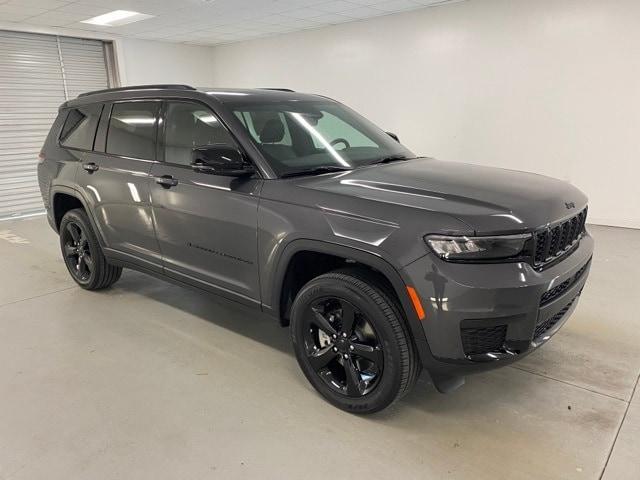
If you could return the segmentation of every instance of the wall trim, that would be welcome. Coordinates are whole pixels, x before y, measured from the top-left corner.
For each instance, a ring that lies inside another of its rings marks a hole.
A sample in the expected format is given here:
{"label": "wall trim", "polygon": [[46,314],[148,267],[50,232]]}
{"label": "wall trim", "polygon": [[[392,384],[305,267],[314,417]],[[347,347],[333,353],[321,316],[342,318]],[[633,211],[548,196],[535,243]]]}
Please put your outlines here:
{"label": "wall trim", "polygon": [[640,229],[640,219],[615,219],[604,217],[591,217],[587,223],[588,226],[590,224],[595,225],[613,227],[625,228],[632,229]]}

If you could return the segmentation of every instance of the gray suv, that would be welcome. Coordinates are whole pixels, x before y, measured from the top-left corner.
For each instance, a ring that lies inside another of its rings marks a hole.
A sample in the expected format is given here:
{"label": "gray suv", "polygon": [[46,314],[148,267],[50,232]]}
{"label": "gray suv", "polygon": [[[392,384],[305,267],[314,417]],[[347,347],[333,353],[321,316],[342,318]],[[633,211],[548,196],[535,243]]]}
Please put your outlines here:
{"label": "gray suv", "polygon": [[280,89],[197,89],[182,85],[155,85],[90,92],[62,105],[41,153],[37,173],[50,224],[59,233],[62,256],[73,279],[86,290],[107,288],[119,279],[123,266],[220,296],[248,309],[262,311],[289,328],[296,356],[304,375],[326,400],[349,412],[368,413],[383,409],[410,391],[423,367],[438,390],[445,392],[462,385],[465,375],[513,363],[546,342],[573,312],[588,275],[594,241],[585,229],[587,197],[567,183],[539,175],[419,157],[363,117],[332,99]]}

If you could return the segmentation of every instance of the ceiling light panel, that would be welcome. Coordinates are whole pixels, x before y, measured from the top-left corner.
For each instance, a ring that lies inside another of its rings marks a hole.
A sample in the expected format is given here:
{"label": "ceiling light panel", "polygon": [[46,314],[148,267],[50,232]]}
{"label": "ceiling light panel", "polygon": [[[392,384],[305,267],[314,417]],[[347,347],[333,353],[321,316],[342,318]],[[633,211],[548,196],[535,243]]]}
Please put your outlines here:
{"label": "ceiling light panel", "polygon": [[133,11],[121,10],[117,10],[82,21],[80,23],[84,23],[103,26],[120,26],[140,21],[153,17],[153,15],[145,14]]}

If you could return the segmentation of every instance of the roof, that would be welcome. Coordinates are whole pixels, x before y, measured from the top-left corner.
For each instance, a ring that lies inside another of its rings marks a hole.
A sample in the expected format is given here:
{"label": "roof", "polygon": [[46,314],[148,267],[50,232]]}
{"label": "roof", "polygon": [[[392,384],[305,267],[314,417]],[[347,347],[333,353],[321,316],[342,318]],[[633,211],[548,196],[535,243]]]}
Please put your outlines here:
{"label": "roof", "polygon": [[255,101],[266,102],[272,101],[276,102],[287,101],[316,100],[320,97],[317,95],[301,93],[289,89],[273,88],[256,88],[252,89],[226,88],[219,87],[217,88],[198,88],[198,90],[212,96],[220,103],[251,103]]}
{"label": "roof", "polygon": [[195,88],[188,85],[180,84],[154,84],[152,85],[147,85],[127,86],[97,90],[93,91],[85,92],[78,95],[78,97],[83,97],[97,94],[110,93],[122,91],[123,92],[127,91],[140,90],[196,90]]}
{"label": "roof", "polygon": [[188,85],[178,84],[159,84],[155,85],[140,85],[120,87],[87,92],[80,94],[77,98],[65,102],[62,107],[74,106],[97,102],[131,98],[135,98],[139,93],[146,97],[152,97],[151,93],[166,93],[170,95],[183,94],[188,97],[201,94],[205,94],[212,97],[219,103],[252,103],[256,101],[263,102],[274,102],[312,100],[319,100],[321,96],[296,92],[285,88],[256,88],[252,89],[230,88],[195,88]]}

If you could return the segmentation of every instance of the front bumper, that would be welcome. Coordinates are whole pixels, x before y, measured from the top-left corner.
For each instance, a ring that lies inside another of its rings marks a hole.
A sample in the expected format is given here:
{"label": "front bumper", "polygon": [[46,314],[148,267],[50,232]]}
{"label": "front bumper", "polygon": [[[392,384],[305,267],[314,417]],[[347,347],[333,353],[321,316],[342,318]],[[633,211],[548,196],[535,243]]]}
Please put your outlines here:
{"label": "front bumper", "polygon": [[432,359],[425,367],[433,376],[445,378],[464,375],[508,364],[521,358],[547,341],[564,324],[575,308],[589,273],[594,243],[588,232],[582,238],[578,247],[562,261],[542,271],[536,271],[529,263],[475,264],[458,264],[444,261],[432,254],[426,255],[405,267],[404,272],[419,295],[426,314],[422,324]]}

